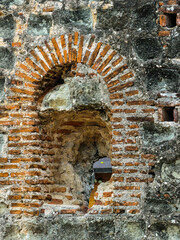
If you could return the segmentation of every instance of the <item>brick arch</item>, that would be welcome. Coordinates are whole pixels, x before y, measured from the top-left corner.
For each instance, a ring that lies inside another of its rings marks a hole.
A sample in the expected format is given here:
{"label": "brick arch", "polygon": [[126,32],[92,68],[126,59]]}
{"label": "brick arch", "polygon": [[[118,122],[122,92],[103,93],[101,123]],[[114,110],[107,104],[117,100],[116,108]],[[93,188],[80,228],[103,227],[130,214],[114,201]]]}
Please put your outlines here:
{"label": "brick arch", "polygon": [[[12,94],[9,98],[9,102],[15,101],[19,104],[20,108],[10,114],[14,122],[20,122],[19,126],[13,126],[9,128],[8,157],[14,165],[11,175],[12,184],[16,183],[11,189],[11,193],[9,198],[11,202],[11,213],[16,214],[39,215],[39,211],[44,201],[48,200],[50,193],[46,191],[46,185],[53,184],[53,182],[46,179],[46,161],[44,157],[42,163],[41,156],[50,156],[54,152],[48,151],[45,146],[43,150],[38,148],[38,140],[47,140],[46,136],[40,134],[38,124],[39,120],[36,101],[42,95],[45,88],[51,79],[46,77],[48,72],[56,66],[62,69],[67,68],[72,65],[78,63],[87,65],[103,78],[108,88],[111,104],[112,146],[112,156],[114,191],[112,199],[112,194],[108,193],[104,195],[108,199],[94,212],[109,213],[125,213],[132,214],[139,213],[141,204],[140,197],[140,192],[143,184],[152,181],[147,172],[143,175],[136,167],[140,165],[148,168],[147,160],[153,161],[155,157],[147,154],[141,154],[136,139],[139,134],[139,122],[146,120],[151,121],[151,117],[141,117],[137,116],[138,111],[131,106],[147,105],[151,105],[151,102],[135,101],[131,101],[123,102],[125,97],[133,97],[138,95],[138,91],[134,87],[134,76],[133,72],[129,70],[124,58],[121,56],[108,45],[95,41],[95,35],[85,37],[76,32],[74,34],[62,35],[58,38],[53,38],[42,45],[39,45],[30,52],[23,62],[17,63],[15,75],[14,86],[9,89]],[[72,213],[67,208],[67,211],[62,211],[62,213]],[[130,169],[129,166],[134,166],[134,169]]]}

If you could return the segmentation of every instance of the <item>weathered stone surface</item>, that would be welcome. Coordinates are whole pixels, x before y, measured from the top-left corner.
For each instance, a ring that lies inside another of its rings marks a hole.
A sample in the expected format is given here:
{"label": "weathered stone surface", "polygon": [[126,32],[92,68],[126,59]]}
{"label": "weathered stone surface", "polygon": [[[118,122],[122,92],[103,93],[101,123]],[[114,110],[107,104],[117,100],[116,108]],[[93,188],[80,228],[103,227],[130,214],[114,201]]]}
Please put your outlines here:
{"label": "weathered stone surface", "polygon": [[152,67],[148,69],[147,70],[147,78],[146,82],[147,86],[147,90],[149,91],[152,96],[153,93],[166,92],[176,92],[180,87],[180,77],[179,72],[173,69],[168,69],[162,68]]}
{"label": "weathered stone surface", "polygon": [[0,47],[0,68],[8,69],[12,69],[14,64],[14,57],[13,53],[8,50],[8,49],[4,47]]}
{"label": "weathered stone surface", "polygon": [[156,58],[160,56],[162,52],[162,48],[158,40],[154,38],[149,37],[145,38],[141,37],[137,39],[136,38],[134,45],[135,51],[137,52],[138,56],[144,60],[145,60]]}
{"label": "weathered stone surface", "polygon": [[28,21],[28,34],[36,36],[41,35],[48,35],[50,30],[51,24],[52,26],[52,20],[50,16],[46,16],[40,15],[31,14]]}
{"label": "weathered stone surface", "polygon": [[9,6],[10,5],[19,5],[17,6],[24,4],[25,2],[25,0],[1,0],[0,4],[4,4]]}
{"label": "weathered stone surface", "polygon": [[156,16],[155,11],[156,13],[156,7],[154,2],[154,4],[150,3],[148,3],[142,6],[139,6],[139,8],[135,9],[134,16],[134,21],[132,25],[133,29],[138,29],[138,31],[147,30],[145,31],[150,31],[154,28],[157,28],[156,20]]}
{"label": "weathered stone surface", "polygon": [[[97,220],[93,219],[89,219],[89,239],[96,239],[103,240],[105,239],[110,240],[114,240],[115,238],[114,234],[115,230],[115,227],[114,222],[112,218],[107,219],[99,218],[95,219]],[[108,225],[108,229],[107,227]]]}
{"label": "weathered stone surface", "polygon": [[4,135],[5,134],[0,134],[0,150],[2,153],[4,142],[5,142]]}
{"label": "weathered stone surface", "polygon": [[180,160],[177,160],[177,161],[167,164],[166,163],[162,164],[161,173],[162,179],[165,181],[172,181],[170,180],[180,181]]}
{"label": "weathered stone surface", "polygon": [[5,84],[5,79],[3,75],[2,76],[0,72],[0,101],[3,101],[5,96],[5,93],[4,88],[5,86],[4,87]]}
{"label": "weathered stone surface", "polygon": [[157,196],[157,198],[150,198],[146,199],[145,204],[145,209],[146,213],[150,214],[154,215],[153,214],[161,216],[165,214],[168,214],[172,213],[172,208],[168,202],[168,201],[161,199],[160,200]]}
{"label": "weathered stone surface", "polygon": [[69,26],[70,27],[75,26],[79,28],[81,27],[82,28],[89,29],[89,31],[92,27],[92,18],[91,11],[88,7],[87,9],[78,9],[73,11],[65,10],[60,10],[54,11],[53,16],[53,18],[54,24],[58,25],[62,25],[64,24]]}
{"label": "weathered stone surface", "polygon": [[123,29],[127,26],[129,19],[127,13],[122,9],[118,11],[115,9],[109,9],[103,10],[99,9],[97,12],[97,28],[104,29],[104,30],[108,30],[112,28],[113,29],[117,31],[119,31]]}
{"label": "weathered stone surface", "polygon": [[12,15],[8,15],[4,17],[0,17],[0,37],[5,38],[12,38],[14,36],[15,30],[15,26],[16,26]]}
{"label": "weathered stone surface", "polygon": [[83,109],[90,108],[109,108],[110,104],[108,96],[108,91],[103,79],[98,76],[90,77],[89,78],[88,74],[95,74],[85,66],[79,64],[78,66],[81,70],[82,74],[87,75],[84,77],[73,77],[64,79],[64,84],[56,87],[45,96],[43,100],[42,106],[42,110],[50,109],[59,110],[57,111],[66,110],[71,110],[79,108]]}
{"label": "weathered stone surface", "polygon": [[117,232],[117,236],[119,236],[119,239],[126,240],[135,240],[144,239],[145,235],[145,223],[142,221],[133,222],[129,221],[125,222],[124,223],[120,221],[118,227]]}

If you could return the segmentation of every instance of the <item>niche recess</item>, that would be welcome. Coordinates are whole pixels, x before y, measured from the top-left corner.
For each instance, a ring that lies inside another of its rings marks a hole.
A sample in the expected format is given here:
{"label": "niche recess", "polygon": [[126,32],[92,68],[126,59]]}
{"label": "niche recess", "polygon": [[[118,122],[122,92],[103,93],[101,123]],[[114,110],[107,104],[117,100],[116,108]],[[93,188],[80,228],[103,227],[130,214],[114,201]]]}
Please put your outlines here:
{"label": "niche recess", "polygon": [[42,133],[44,133],[49,142],[48,144],[55,154],[49,165],[50,177],[54,186],[50,186],[48,191],[51,192],[52,199],[51,203],[60,203],[61,205],[82,206],[88,207],[90,195],[94,187],[94,181],[93,164],[103,157],[110,157],[110,139],[111,134],[109,106],[109,99],[107,90],[103,80],[90,69],[83,65],[80,64],[75,67],[78,74],[65,73],[63,79],[61,74],[61,80],[62,84],[55,86],[44,95],[39,106],[42,125]]}

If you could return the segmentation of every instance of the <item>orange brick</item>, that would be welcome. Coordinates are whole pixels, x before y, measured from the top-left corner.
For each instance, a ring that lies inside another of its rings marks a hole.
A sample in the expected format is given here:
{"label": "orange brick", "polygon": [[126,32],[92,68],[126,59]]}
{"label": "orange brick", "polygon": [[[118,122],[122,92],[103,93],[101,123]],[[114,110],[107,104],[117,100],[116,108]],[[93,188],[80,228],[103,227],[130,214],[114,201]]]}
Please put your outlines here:
{"label": "orange brick", "polygon": [[79,36],[78,32],[75,32],[74,35],[74,45],[77,45],[78,43],[78,34]]}
{"label": "orange brick", "polygon": [[5,173],[0,173],[0,177],[8,177],[9,175],[7,172]]}
{"label": "orange brick", "polygon": [[177,1],[178,0],[168,0],[168,5],[174,5],[178,4]]}
{"label": "orange brick", "polygon": [[122,99],[123,98],[123,94],[121,93],[117,93],[115,94],[110,94],[110,99]]}
{"label": "orange brick", "polygon": [[83,59],[83,63],[85,64],[88,60],[90,53],[90,51],[86,50],[86,52]]}
{"label": "orange brick", "polygon": [[61,204],[59,205],[63,204],[63,201],[61,199],[52,199],[50,203],[49,201],[48,204]]}
{"label": "orange brick", "polygon": [[104,192],[103,195],[103,197],[111,197],[113,193],[114,192]]}
{"label": "orange brick", "polygon": [[103,79],[107,82],[110,81],[110,80],[120,73],[121,73],[128,68],[127,64],[124,65],[118,68],[111,73],[106,77]]}
{"label": "orange brick", "polygon": [[113,58],[117,53],[116,51],[113,51],[108,57],[102,64],[98,69],[97,71],[98,73],[102,73],[103,70]]}
{"label": "orange brick", "polygon": [[140,190],[140,187],[138,186],[115,186],[115,188],[114,186],[115,190]]}
{"label": "orange brick", "polygon": [[113,66],[115,67],[117,65],[124,59],[120,56],[120,57],[113,62],[112,65]]}
{"label": "orange brick", "polygon": [[159,31],[158,36],[159,34],[159,38],[160,37],[170,36],[170,31]]}
{"label": "orange brick", "polygon": [[68,39],[68,54],[69,62],[71,62],[72,54],[72,36],[73,35],[69,34]]}
{"label": "orange brick", "polygon": [[16,165],[0,165],[0,169],[16,169],[20,167]]}
{"label": "orange brick", "polygon": [[137,90],[132,90],[134,91],[130,91],[125,93],[127,97],[128,96],[132,96],[138,94],[140,92]]}
{"label": "orange brick", "polygon": [[122,80],[126,80],[133,77],[135,75],[131,72],[130,72],[126,74],[121,76],[120,79]]}
{"label": "orange brick", "polygon": [[141,196],[141,194],[139,193],[137,194],[131,194],[131,197],[140,198]]}
{"label": "orange brick", "polygon": [[37,47],[46,61],[50,68],[54,65],[53,64],[51,60],[50,59],[47,54],[41,46],[37,46]]}
{"label": "orange brick", "polygon": [[9,160],[7,158],[0,158],[0,163],[5,163]]}
{"label": "orange brick", "polygon": [[77,53],[76,49],[72,49],[72,61],[75,62],[76,62],[77,58]]}
{"label": "orange brick", "polygon": [[101,74],[103,76],[105,76],[111,69],[111,67],[109,67],[105,69]]}
{"label": "orange brick", "polygon": [[91,37],[89,41],[88,48],[88,49],[92,49],[91,48],[95,39],[95,35],[93,35],[95,34],[91,35]]}
{"label": "orange brick", "polygon": [[78,51],[77,62],[80,63],[81,63],[82,54],[83,48],[84,36],[82,35],[80,39],[79,47]]}
{"label": "orange brick", "polygon": [[53,44],[55,50],[58,58],[61,64],[65,63],[63,62],[63,58],[61,53],[59,47],[55,38],[52,38],[51,40]]}
{"label": "orange brick", "polygon": [[154,113],[156,111],[153,109],[143,109],[141,110],[145,113]]}
{"label": "orange brick", "polygon": [[43,12],[53,12],[55,10],[54,6],[50,6],[52,7],[47,7],[43,8]]}
{"label": "orange brick", "polygon": [[20,93],[28,95],[33,95],[36,93],[33,91],[26,90],[24,89],[14,88],[10,88],[11,91],[15,93]]}
{"label": "orange brick", "polygon": [[63,193],[66,192],[66,188],[64,187],[57,187],[50,190],[51,193],[55,192],[59,192]]}
{"label": "orange brick", "polygon": [[137,173],[139,171],[135,169],[126,169],[125,168],[124,173]]}
{"label": "orange brick", "polygon": [[34,78],[30,77],[24,73],[22,73],[18,71],[16,71],[15,75],[26,80],[31,82],[35,82],[37,83],[40,81]]}
{"label": "orange brick", "polygon": [[132,136],[138,136],[139,134],[139,132],[137,131],[130,131],[126,133],[127,135]]}
{"label": "orange brick", "polygon": [[21,47],[21,42],[12,42],[12,47]]}
{"label": "orange brick", "polygon": [[48,42],[46,41],[45,40],[45,44],[47,48],[48,49],[50,54],[51,54],[52,59],[55,65],[59,64],[58,63],[58,61],[54,53],[53,54],[50,46]]}
{"label": "orange brick", "polygon": [[112,209],[102,209],[101,212],[101,214],[108,214],[112,213]]}
{"label": "orange brick", "polygon": [[111,81],[111,82],[107,84],[108,89],[109,88],[116,85],[120,83],[119,80],[113,80],[115,81]]}
{"label": "orange brick", "polygon": [[27,57],[25,60],[26,60],[27,64],[33,68],[38,72],[39,72],[40,75],[44,76],[45,74],[44,70],[43,70],[34,63],[31,59]]}
{"label": "orange brick", "polygon": [[127,83],[113,87],[109,89],[109,92],[112,93],[119,91],[123,89],[128,88],[134,85],[134,82],[129,82]]}
{"label": "orange brick", "polygon": [[114,177],[113,176],[112,181],[120,182],[123,182],[124,181],[124,177]]}
{"label": "orange brick", "polygon": [[69,200],[72,200],[72,196],[68,195],[64,196]]}
{"label": "orange brick", "polygon": [[135,214],[140,213],[140,210],[136,209],[132,209],[128,211],[128,213]]}
{"label": "orange brick", "polygon": [[61,214],[75,214],[77,210],[75,209],[65,209],[67,210],[63,209],[65,210],[61,210]]}
{"label": "orange brick", "polygon": [[66,46],[65,36],[63,35],[60,36],[61,44],[62,48],[65,48]]}
{"label": "orange brick", "polygon": [[164,15],[160,15],[160,26],[165,27],[167,23],[166,20],[166,16]]}
{"label": "orange brick", "polygon": [[22,198],[22,196],[20,195],[9,195],[8,198],[10,200],[21,200]]}
{"label": "orange brick", "polygon": [[22,214],[24,212],[21,210],[10,210],[10,214]]}
{"label": "orange brick", "polygon": [[98,42],[96,47],[92,54],[90,59],[88,63],[89,66],[92,66],[94,62],[94,61],[96,58],[102,45],[102,43],[100,42]]}
{"label": "orange brick", "polygon": [[128,101],[127,104],[128,106],[137,105],[154,105],[154,101],[144,101],[141,100],[137,101]]}
{"label": "orange brick", "polygon": [[115,106],[113,105],[117,106],[121,106],[125,103],[122,101],[111,101],[111,105],[112,105]]}

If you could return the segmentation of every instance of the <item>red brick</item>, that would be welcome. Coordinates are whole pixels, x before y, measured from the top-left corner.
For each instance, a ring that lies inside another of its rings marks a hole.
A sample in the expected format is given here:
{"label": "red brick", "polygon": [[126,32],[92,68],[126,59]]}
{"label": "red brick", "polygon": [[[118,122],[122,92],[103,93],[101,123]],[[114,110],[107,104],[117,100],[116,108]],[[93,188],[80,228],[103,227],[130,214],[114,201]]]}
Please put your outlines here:
{"label": "red brick", "polygon": [[67,210],[63,209],[65,210],[61,210],[61,214],[75,214],[77,210],[75,209],[65,209]]}
{"label": "red brick", "polygon": [[102,45],[102,43],[100,42],[98,43],[97,44],[97,45],[91,56],[90,61],[89,59],[88,65],[91,66],[93,65],[94,61],[96,58]]}
{"label": "red brick", "polygon": [[74,45],[77,45],[78,43],[78,34],[79,36],[78,32],[75,32],[74,35]]}
{"label": "red brick", "polygon": [[113,87],[109,89],[109,92],[112,93],[119,91],[123,89],[128,88],[134,85],[134,82],[129,82],[127,83]]}
{"label": "red brick", "polygon": [[61,64],[63,64],[63,58],[61,53],[59,47],[55,38],[52,38],[51,40],[53,44],[55,50],[58,58]]}
{"label": "red brick", "polygon": [[159,34],[159,38],[160,37],[170,36],[170,31],[159,31],[158,36]]}
{"label": "red brick", "polygon": [[84,36],[82,35],[80,39],[79,47],[78,51],[77,60],[78,63],[81,63],[81,61],[83,49]]}

